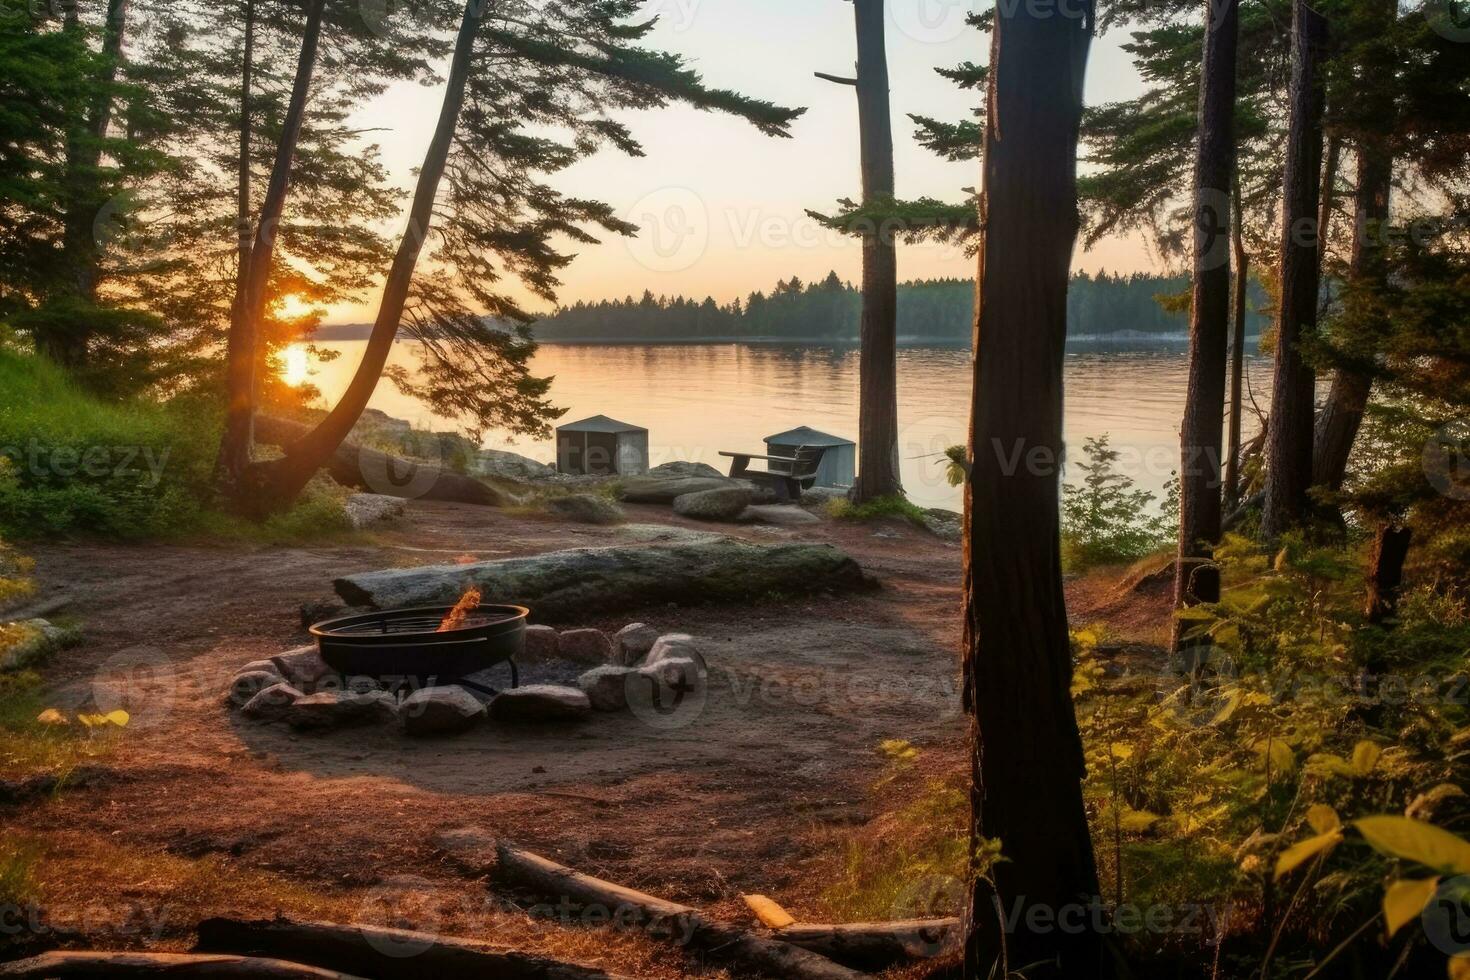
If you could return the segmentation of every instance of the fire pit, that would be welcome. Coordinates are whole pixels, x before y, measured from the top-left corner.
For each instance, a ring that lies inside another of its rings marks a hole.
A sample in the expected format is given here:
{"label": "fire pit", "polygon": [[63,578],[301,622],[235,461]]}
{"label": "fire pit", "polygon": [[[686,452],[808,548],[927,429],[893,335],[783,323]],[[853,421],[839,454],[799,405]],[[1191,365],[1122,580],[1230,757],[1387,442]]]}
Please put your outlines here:
{"label": "fire pit", "polygon": [[480,605],[465,613],[462,607],[421,607],[355,615],[322,622],[309,629],[326,664],[344,676],[368,676],[422,686],[433,684],[457,684],[493,694],[495,690],[464,679],[504,662],[509,668],[512,689],[518,685],[519,677],[514,657],[523,651],[528,608],[511,605]]}

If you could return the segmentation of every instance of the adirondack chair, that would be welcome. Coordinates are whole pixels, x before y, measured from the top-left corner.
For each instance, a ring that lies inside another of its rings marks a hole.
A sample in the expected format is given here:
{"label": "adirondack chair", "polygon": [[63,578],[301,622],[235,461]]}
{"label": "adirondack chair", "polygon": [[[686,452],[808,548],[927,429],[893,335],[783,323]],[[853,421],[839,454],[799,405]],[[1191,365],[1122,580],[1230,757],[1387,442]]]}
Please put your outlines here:
{"label": "adirondack chair", "polygon": [[[813,485],[826,448],[818,446],[800,446],[793,457],[782,457],[758,454],[721,451],[720,455],[732,458],[729,476],[734,479],[741,479],[770,488],[782,502],[798,500],[802,492]],[[765,461],[769,466],[764,470],[749,469],[752,460]]]}

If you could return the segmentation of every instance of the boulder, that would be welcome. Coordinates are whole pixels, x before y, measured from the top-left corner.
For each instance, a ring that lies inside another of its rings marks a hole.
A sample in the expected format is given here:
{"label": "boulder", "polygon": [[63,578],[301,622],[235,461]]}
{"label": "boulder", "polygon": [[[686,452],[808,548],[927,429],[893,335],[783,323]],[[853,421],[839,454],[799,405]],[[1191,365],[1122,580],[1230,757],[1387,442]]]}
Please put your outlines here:
{"label": "boulder", "polygon": [[671,503],[678,497],[693,493],[727,488],[742,485],[725,477],[706,477],[690,476],[686,477],[646,475],[624,479],[620,487],[620,495],[625,501],[639,503]]}
{"label": "boulder", "polygon": [[702,662],[686,657],[670,657],[653,664],[649,664],[637,669],[636,673],[640,676],[653,678],[666,689],[696,690],[705,678],[706,672]]}
{"label": "boulder", "polygon": [[402,498],[371,493],[358,493],[350,496],[345,500],[343,507],[349,522],[354,529],[360,530],[374,526],[392,524],[404,518],[408,503]]}
{"label": "boulder", "polygon": [[808,525],[821,523],[821,518],[800,506],[773,504],[753,504],[738,515],[737,520],[744,523],[757,523],[784,526]]}
{"label": "boulder", "polygon": [[456,685],[423,688],[413,692],[397,707],[397,718],[404,733],[413,736],[455,734],[467,731],[486,715],[486,707],[463,687]]}
{"label": "boulder", "polygon": [[348,576],[335,580],[336,591],[350,605],[384,609],[453,604],[471,583],[480,587],[487,602],[527,604],[544,620],[584,619],[591,614],[669,603],[746,602],[772,594],[801,595],[827,590],[857,590],[869,585],[854,559],[829,544],[794,542],[764,545],[722,537],[714,540],[641,546],[633,545],[568,550],[488,562],[397,568]]}
{"label": "boulder", "polygon": [[700,663],[704,663],[704,658],[695,640],[690,635],[682,633],[661,635],[649,651],[645,665],[652,666],[669,659],[690,659]]}
{"label": "boulder", "polygon": [[319,680],[333,673],[332,669],[324,662],[315,644],[294,649],[270,658],[270,662],[286,681],[303,690],[311,689]]}
{"label": "boulder", "polygon": [[604,665],[593,669],[581,675],[578,680],[578,685],[587,696],[593,709],[599,711],[619,711],[627,707],[627,677],[635,672],[635,668],[613,665]]}
{"label": "boulder", "polygon": [[933,535],[947,541],[960,541],[963,534],[963,514],[941,508],[929,508],[924,510],[921,520],[925,528]]}
{"label": "boulder", "polygon": [[622,628],[614,637],[614,659],[617,664],[633,665],[646,656],[660,636],[659,632],[653,627],[643,623],[632,623]]}
{"label": "boulder", "polygon": [[525,628],[524,651],[519,659],[526,662],[543,662],[560,658],[559,633],[554,627],[543,625],[530,625]]}
{"label": "boulder", "polygon": [[732,486],[716,489],[704,490],[679,496],[673,502],[673,511],[679,515],[695,519],[727,522],[736,520],[752,503],[753,493],[745,486]]}
{"label": "boulder", "polygon": [[549,465],[519,454],[503,450],[484,449],[479,451],[469,465],[471,475],[496,477],[515,480],[534,481],[556,476],[556,469]]}
{"label": "boulder", "polygon": [[396,718],[396,702],[389,693],[381,691],[360,694],[342,690],[333,690],[297,698],[284,713],[285,720],[294,728],[300,730],[324,730]]}
{"label": "boulder", "polygon": [[609,525],[618,523],[626,519],[622,509],[609,499],[600,495],[579,493],[547,498],[544,502],[544,506],[550,513],[576,522],[599,525]]}
{"label": "boulder", "polygon": [[613,658],[613,644],[606,634],[597,629],[574,629],[561,632],[559,639],[560,655],[562,659],[582,664],[601,665],[609,663]]}
{"label": "boulder", "polygon": [[726,475],[714,467],[706,463],[689,461],[670,461],[651,468],[646,475],[651,477],[666,478],[699,477],[706,478],[727,479]]}
{"label": "boulder", "polygon": [[588,695],[579,689],[554,685],[531,685],[501,692],[490,702],[489,714],[492,719],[499,722],[544,723],[582,720],[591,713],[592,707]]}
{"label": "boulder", "polygon": [[7,625],[15,637],[8,645],[0,646],[0,670],[16,670],[38,661],[65,645],[74,634],[43,619],[31,619]]}
{"label": "boulder", "polygon": [[263,689],[241,708],[243,716],[260,721],[274,721],[283,720],[295,702],[304,696],[302,692],[289,684],[283,682]]}
{"label": "boulder", "polygon": [[[250,662],[239,669],[238,673],[246,673],[254,671],[266,671],[280,674],[279,669],[273,661],[269,659],[263,659]],[[279,679],[285,680],[283,676]]]}
{"label": "boulder", "polygon": [[248,670],[240,673],[232,679],[226,694],[226,700],[231,706],[242,708],[264,690],[283,683],[282,678],[273,670]]}

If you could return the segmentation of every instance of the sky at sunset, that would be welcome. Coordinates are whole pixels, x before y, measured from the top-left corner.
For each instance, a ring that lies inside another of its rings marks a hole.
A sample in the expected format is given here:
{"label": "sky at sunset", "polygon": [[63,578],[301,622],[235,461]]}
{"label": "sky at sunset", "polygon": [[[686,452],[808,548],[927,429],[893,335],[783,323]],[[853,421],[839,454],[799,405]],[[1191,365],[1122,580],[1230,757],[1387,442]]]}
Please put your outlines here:
{"label": "sky at sunset", "polygon": [[[808,110],[792,128],[792,139],[767,138],[741,120],[679,107],[625,115],[648,155],[635,160],[609,150],[554,177],[551,183],[566,194],[604,199],[645,230],[636,241],[609,238],[599,246],[584,247],[564,276],[563,303],[640,293],[647,287],[657,294],[713,295],[721,303],[795,274],[807,282],[834,269],[846,280],[860,278],[860,247],[818,227],[805,214],[805,209],[828,210],[838,198],[858,195],[857,114],[853,90],[814,78],[813,71],[851,75],[855,53],[851,4],[840,0],[648,0],[647,11],[661,19],[649,43],[684,55],[711,84]],[[966,11],[989,5],[983,0],[889,0],[888,40],[898,195],[955,199],[978,182],[978,164],[945,162],[914,143],[910,112],[956,121],[966,115],[977,98],[935,74],[932,68],[988,59],[987,40],[962,22]],[[399,185],[408,188],[437,118],[441,89],[402,83],[364,112],[361,122],[388,130],[377,134],[387,166]],[[1126,36],[1117,33],[1095,41],[1085,91],[1091,104],[1130,97],[1139,89],[1137,74],[1119,44]],[[954,246],[924,245],[900,249],[900,279],[973,275],[973,262]],[[1076,255],[1075,266],[1088,271],[1154,269],[1154,261],[1137,239],[1117,239]],[[332,308],[327,323],[371,320],[376,296],[361,305]]]}

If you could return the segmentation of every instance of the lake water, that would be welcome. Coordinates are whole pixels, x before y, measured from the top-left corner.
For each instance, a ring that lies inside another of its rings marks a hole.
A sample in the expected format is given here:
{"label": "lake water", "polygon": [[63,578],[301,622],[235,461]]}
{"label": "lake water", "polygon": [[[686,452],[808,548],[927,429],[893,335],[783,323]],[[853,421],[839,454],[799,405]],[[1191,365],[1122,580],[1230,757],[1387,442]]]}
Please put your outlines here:
{"label": "lake water", "polygon": [[[555,377],[550,394],[554,404],[567,409],[564,422],[600,414],[649,428],[651,464],[677,459],[707,462],[724,470],[730,461],[717,455],[720,450],[762,451],[764,436],[803,425],[849,438],[857,436],[858,352],[855,348],[728,344],[722,345],[544,345],[534,357],[534,372]],[[1142,487],[1158,492],[1178,465],[1178,437],[1187,373],[1187,355],[1182,343],[1163,346],[1076,346],[1069,349],[1065,369],[1066,403],[1065,438],[1075,457],[1086,437],[1107,434],[1125,456],[1120,465]],[[971,371],[969,350],[950,348],[904,348],[898,352],[901,474],[909,497],[924,506],[959,507],[960,493],[944,480],[943,449],[966,439]],[[319,345],[341,351],[341,358],[317,368],[311,379],[329,399],[339,396],[362,354],[363,341]],[[385,382],[379,386],[371,406],[424,427],[451,428]],[[484,445],[515,451],[549,463],[555,458],[552,440],[510,439],[503,433],[488,433]],[[1269,403],[1270,362],[1256,356],[1247,362],[1249,389],[1263,408]],[[411,341],[397,344],[392,361],[411,367],[416,363]],[[1254,422],[1247,400],[1247,428]]]}

